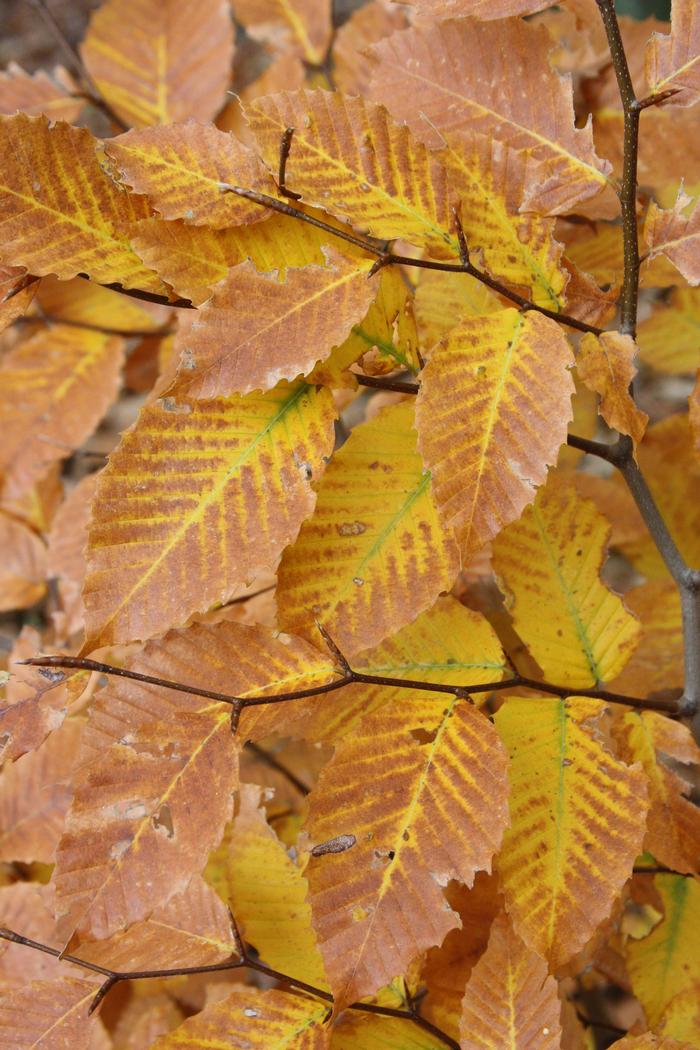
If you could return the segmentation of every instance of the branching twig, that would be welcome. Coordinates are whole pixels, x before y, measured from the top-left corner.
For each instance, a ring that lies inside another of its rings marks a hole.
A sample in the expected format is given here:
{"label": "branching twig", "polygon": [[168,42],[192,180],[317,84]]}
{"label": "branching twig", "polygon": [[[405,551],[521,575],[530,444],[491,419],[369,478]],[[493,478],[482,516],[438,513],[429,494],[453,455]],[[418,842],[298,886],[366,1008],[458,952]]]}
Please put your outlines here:
{"label": "branching twig", "polygon": [[213,700],[231,705],[237,716],[247,707],[265,706],[318,696],[345,688],[352,684],[364,684],[372,686],[449,694],[465,699],[474,694],[494,692],[522,688],[561,698],[576,696],[588,697],[641,710],[654,710],[677,716],[680,712],[679,703],[675,700],[639,698],[602,689],[554,684],[516,674],[502,681],[457,685],[366,673],[350,667],[339,673],[339,677],[321,685],[298,690],[263,696],[243,697],[203,689],[196,686],[141,673],[84,658],[58,655],[32,658],[18,663],[35,666],[85,670],[124,678]]}
{"label": "branching twig", "polygon": [[473,277],[524,310],[538,312],[556,321],[579,331],[601,335],[604,330],[563,313],[559,313],[540,306],[515,292],[506,285],[475,267],[462,249],[463,260],[458,263],[450,263],[427,259],[406,257],[386,250],[370,240],[337,228],[271,196],[248,189],[221,182],[221,192],[230,192],[243,197],[257,204],[320,228],[334,237],[345,241],[377,257],[377,261],[370,271],[370,276],[383,266],[395,264],[447,272],[463,273]]}
{"label": "branching twig", "polygon": [[[235,919],[231,915],[232,935],[238,952],[223,962],[206,965],[133,971],[116,971],[70,954],[66,954],[41,942],[33,940],[6,928],[0,928],[0,938],[35,950],[82,968],[105,978],[88,1008],[90,1015],[96,1010],[109,992],[118,984],[124,981],[165,978],[231,971],[238,969],[252,970],[280,983],[304,992],[331,1005],[335,1002],[331,993],[308,983],[276,970],[253,958],[241,937]],[[402,1009],[367,1003],[357,1002],[349,1005],[348,1009],[406,1020],[432,1035],[451,1050],[460,1050],[459,1043],[442,1030],[417,1014],[415,1009]]]}
{"label": "branching twig", "polygon": [[[619,469],[635,501],[653,540],[680,592],[684,641],[684,693],[680,708],[683,715],[693,717],[693,727],[696,739],[700,739],[700,570],[689,567],[675,543],[633,455],[633,446],[630,438],[622,435],[616,445],[609,447],[604,456]],[[620,330],[634,338],[636,334],[640,262],[636,211],[640,112],[653,103],[648,99],[638,100],[635,94],[613,0],[596,0],[604,24],[623,109],[624,129],[622,180],[619,193],[622,217],[624,264]],[[656,102],[665,100],[659,95]]]}

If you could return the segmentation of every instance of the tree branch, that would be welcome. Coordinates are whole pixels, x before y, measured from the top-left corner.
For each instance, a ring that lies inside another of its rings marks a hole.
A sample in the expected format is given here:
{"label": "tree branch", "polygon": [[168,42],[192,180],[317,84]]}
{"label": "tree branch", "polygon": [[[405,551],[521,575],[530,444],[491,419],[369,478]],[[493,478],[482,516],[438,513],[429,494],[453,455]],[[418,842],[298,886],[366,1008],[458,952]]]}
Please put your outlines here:
{"label": "tree branch", "polygon": [[32,658],[18,663],[33,666],[85,670],[128,679],[229,704],[238,715],[248,707],[265,706],[317,696],[342,689],[352,684],[363,684],[381,687],[449,694],[465,700],[473,694],[496,692],[512,689],[523,688],[564,699],[573,696],[588,697],[641,710],[657,710],[674,716],[681,713],[679,703],[675,700],[639,698],[602,689],[554,684],[516,674],[502,681],[458,685],[370,674],[353,669],[347,663],[339,677],[325,684],[304,689],[256,697],[241,697],[200,688],[196,686],[148,675],[84,658],[58,655]]}
{"label": "tree branch", "polygon": [[449,263],[433,260],[407,257],[395,254],[365,238],[346,232],[305,213],[300,209],[265,194],[225,183],[220,183],[221,192],[231,192],[260,205],[312,225],[377,257],[377,261],[371,269],[369,277],[385,266],[394,264],[448,272],[463,273],[473,277],[526,311],[535,311],[578,331],[600,335],[604,330],[563,313],[559,313],[540,306],[513,291],[504,284],[475,267],[466,255],[460,263]]}
{"label": "tree branch", "polygon": [[[680,592],[684,642],[684,694],[679,707],[683,715],[692,717],[695,739],[700,741],[700,571],[689,567],[673,539],[634,457],[632,440],[622,434],[616,445],[611,447],[610,460],[621,472],[643,518],[651,536]],[[636,334],[640,261],[636,212],[640,113],[651,103],[649,99],[638,100],[634,90],[613,0],[596,0],[606,33],[623,109],[624,130],[622,179],[619,194],[622,218],[624,265],[620,331],[634,338]]]}
{"label": "tree branch", "polygon": [[[0,938],[38,951],[105,977],[89,1008],[89,1015],[95,1011],[109,992],[119,983],[133,980],[154,979],[222,972],[238,969],[249,969],[264,975],[270,979],[305,992],[331,1005],[335,1002],[331,993],[301,980],[280,972],[251,957],[248,949],[241,937],[233,916],[231,916],[233,935],[239,952],[229,959],[219,963],[189,967],[164,968],[139,971],[117,971],[93,963],[71,954],[66,954],[41,942],[33,940],[6,928],[0,928]],[[420,1016],[413,1007],[405,1010],[368,1003],[356,1002],[347,1007],[352,1010],[402,1019],[412,1023],[435,1037],[451,1050],[460,1050],[459,1043],[442,1030]]]}

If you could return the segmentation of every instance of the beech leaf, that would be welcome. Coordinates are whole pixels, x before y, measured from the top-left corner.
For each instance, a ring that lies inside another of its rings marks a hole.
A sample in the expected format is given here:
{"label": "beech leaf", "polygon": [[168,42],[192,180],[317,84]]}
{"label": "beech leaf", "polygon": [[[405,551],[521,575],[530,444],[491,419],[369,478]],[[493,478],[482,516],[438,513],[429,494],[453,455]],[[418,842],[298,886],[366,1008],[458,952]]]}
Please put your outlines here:
{"label": "beech leaf", "polygon": [[632,438],[635,448],[642,440],[649,416],[637,407],[630,393],[630,387],[635,374],[634,359],[637,349],[633,339],[618,332],[605,332],[600,337],[587,333],[581,340],[576,363],[578,375],[586,386],[601,396],[600,413],[610,427]]}
{"label": "beech leaf", "polygon": [[284,50],[288,50],[313,65],[322,65],[333,30],[330,0],[231,0],[235,16],[253,39],[272,42]]}
{"label": "beech leaf", "polygon": [[671,15],[671,30],[669,34],[654,33],[647,45],[645,59],[646,78],[653,96],[673,88],[676,92],[665,104],[688,106],[697,102],[700,97],[700,24],[696,5],[689,0],[672,0]]}

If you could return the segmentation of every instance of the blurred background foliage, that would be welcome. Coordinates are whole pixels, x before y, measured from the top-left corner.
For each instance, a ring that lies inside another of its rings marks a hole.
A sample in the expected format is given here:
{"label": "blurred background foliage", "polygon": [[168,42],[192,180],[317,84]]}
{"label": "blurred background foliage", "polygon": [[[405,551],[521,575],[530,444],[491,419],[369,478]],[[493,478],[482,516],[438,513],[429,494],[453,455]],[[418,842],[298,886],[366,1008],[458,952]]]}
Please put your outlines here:
{"label": "blurred background foliage", "polygon": [[616,8],[618,13],[628,15],[638,19],[642,19],[653,16],[661,20],[670,20],[670,0],[616,0]]}

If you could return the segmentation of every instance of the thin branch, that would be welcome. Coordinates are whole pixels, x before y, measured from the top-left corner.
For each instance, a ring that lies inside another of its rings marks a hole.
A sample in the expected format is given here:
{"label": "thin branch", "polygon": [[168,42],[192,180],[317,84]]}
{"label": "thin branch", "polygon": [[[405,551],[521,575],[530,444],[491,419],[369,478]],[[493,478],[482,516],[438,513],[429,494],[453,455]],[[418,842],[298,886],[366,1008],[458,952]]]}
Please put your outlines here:
{"label": "thin branch", "polygon": [[371,388],[409,394],[417,394],[419,390],[419,384],[414,382],[399,380],[394,380],[390,378],[367,376],[353,373],[359,385]]}
{"label": "thin branch", "polygon": [[560,685],[529,678],[518,674],[500,681],[458,685],[364,673],[350,667],[336,679],[324,684],[304,689],[256,697],[242,697],[213,691],[175,681],[144,674],[85,658],[58,655],[32,658],[18,663],[31,666],[86,670],[132,680],[213,700],[231,705],[237,720],[244,708],[284,703],[321,695],[342,689],[352,684],[365,684],[375,686],[447,694],[466,699],[472,694],[495,692],[518,688],[523,688],[562,698],[581,696],[640,709],[662,711],[672,715],[680,714],[678,702],[666,699],[639,698],[602,689]]}
{"label": "thin branch", "polygon": [[[248,969],[264,975],[270,979],[307,993],[331,1005],[335,1000],[330,992],[276,970],[251,957],[248,949],[241,938],[235,920],[231,914],[233,937],[237,947],[237,953],[223,962],[205,965],[132,971],[117,971],[93,963],[71,954],[62,954],[60,950],[26,937],[6,928],[0,928],[0,938],[35,950],[80,967],[105,978],[93,999],[88,1012],[92,1014],[112,989],[119,983],[133,980],[156,979]],[[419,1016],[413,1008],[405,1010],[368,1003],[357,1002],[349,1005],[348,1009],[406,1020],[434,1036],[451,1050],[460,1050],[459,1043],[439,1028]]]}
{"label": "thin branch", "polygon": [[[118,282],[106,283],[92,282],[104,288],[115,291],[132,298],[142,301],[179,309],[196,309],[191,300],[184,298],[179,298],[172,300],[165,295],[132,288],[128,289],[124,287]],[[79,276],[89,279],[88,275],[82,274]]]}
{"label": "thin branch", "polygon": [[377,261],[370,271],[370,277],[381,267],[394,264],[448,272],[463,273],[473,277],[526,311],[535,311],[578,331],[600,335],[604,330],[563,313],[558,313],[538,305],[515,292],[499,281],[475,267],[467,257],[459,263],[449,263],[433,260],[407,257],[389,252],[371,241],[337,228],[271,196],[248,189],[220,182],[221,192],[231,192],[260,205],[312,225],[377,257]]}
{"label": "thin branch", "polygon": [[[680,703],[680,713],[693,718],[693,730],[696,740],[700,740],[700,571],[689,566],[678,548],[634,458],[631,439],[622,434],[616,446],[611,447],[611,461],[621,472],[643,518],[651,536],[680,592],[684,643],[684,693]],[[649,99],[638,100],[634,90],[613,0],[596,0],[606,33],[623,109],[624,129],[622,178],[619,193],[622,217],[624,265],[620,331],[634,338],[636,334],[640,262],[636,210],[640,114],[643,110],[654,103]],[[660,94],[656,101],[664,101]]]}

